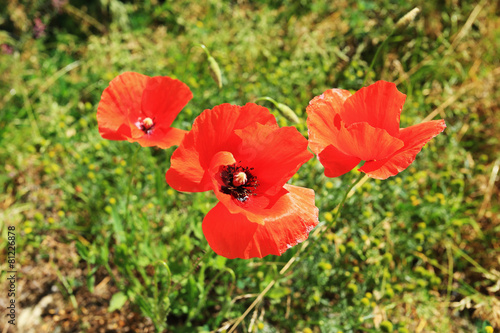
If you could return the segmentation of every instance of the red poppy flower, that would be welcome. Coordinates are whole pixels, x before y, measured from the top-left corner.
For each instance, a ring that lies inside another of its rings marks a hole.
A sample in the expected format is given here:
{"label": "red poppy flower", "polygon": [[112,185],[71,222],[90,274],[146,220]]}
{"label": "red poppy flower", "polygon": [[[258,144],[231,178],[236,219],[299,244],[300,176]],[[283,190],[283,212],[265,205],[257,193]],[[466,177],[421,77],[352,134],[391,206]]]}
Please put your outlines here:
{"label": "red poppy flower", "polygon": [[308,118],[307,123],[309,131],[309,145],[325,168],[325,176],[330,177],[336,177],[346,173],[355,167],[362,161],[366,161],[359,170],[373,178],[384,179],[397,174],[407,168],[414,160],[417,154],[428,141],[443,131],[446,126],[444,120],[437,120],[422,123],[405,128],[400,128],[400,114],[407,95],[398,91],[394,83],[379,81],[369,86],[361,89],[352,95],[349,91],[340,89],[331,89],[311,100],[307,109]]}
{"label": "red poppy flower", "polygon": [[164,149],[174,145],[179,145],[187,131],[169,127],[177,115],[193,96],[188,86],[178,80],[160,76],[152,77],[132,72],[126,72],[113,79],[103,93],[97,109],[97,117],[99,132],[103,138],[111,140],[127,140],[131,142],[137,142],[144,147],[157,146]]}
{"label": "red poppy flower", "polygon": [[293,127],[279,128],[273,115],[264,107],[249,103],[242,107],[228,104],[220,105],[211,110],[205,110],[194,122],[192,129],[172,156],[170,169],[166,172],[166,179],[169,185],[178,191],[195,192],[213,190],[220,201],[204,218],[202,228],[209,245],[217,254],[230,258],[240,258],[263,257],[270,254],[280,255],[289,248],[306,239],[310,230],[318,224],[318,210],[315,206],[313,190],[285,184],[307,160],[313,156],[307,149],[307,140]]}

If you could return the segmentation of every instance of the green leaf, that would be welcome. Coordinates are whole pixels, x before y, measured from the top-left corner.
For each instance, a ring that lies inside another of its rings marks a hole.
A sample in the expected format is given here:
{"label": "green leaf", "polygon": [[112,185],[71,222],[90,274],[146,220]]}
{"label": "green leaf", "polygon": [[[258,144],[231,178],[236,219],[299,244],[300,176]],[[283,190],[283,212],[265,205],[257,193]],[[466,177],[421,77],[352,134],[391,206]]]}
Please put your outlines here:
{"label": "green leaf", "polygon": [[108,308],[108,312],[113,312],[113,311],[121,309],[125,303],[128,299],[126,295],[122,292],[116,292],[112,297],[110,301],[110,304]]}
{"label": "green leaf", "polygon": [[287,287],[281,287],[277,286],[279,287],[275,287],[268,293],[268,297],[275,299],[280,299],[285,296],[289,295],[291,293],[291,289]]}

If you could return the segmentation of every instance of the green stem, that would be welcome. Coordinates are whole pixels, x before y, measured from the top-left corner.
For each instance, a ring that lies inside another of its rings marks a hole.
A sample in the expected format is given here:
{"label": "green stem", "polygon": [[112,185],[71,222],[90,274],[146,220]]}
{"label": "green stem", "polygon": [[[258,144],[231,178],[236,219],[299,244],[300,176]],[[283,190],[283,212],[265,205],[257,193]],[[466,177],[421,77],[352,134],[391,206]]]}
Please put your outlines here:
{"label": "green stem", "polygon": [[[164,321],[164,317],[168,312],[170,305],[170,301],[165,301],[165,297],[169,297],[171,281],[172,275],[169,267],[166,261],[159,260],[155,263],[154,278],[154,290],[153,290],[155,302],[153,311],[156,317],[155,326],[162,326]],[[162,287],[159,284],[159,279],[158,275],[160,274],[158,271],[161,266],[166,270],[168,278],[167,287],[166,293],[164,292]],[[163,290],[160,292],[160,288]]]}
{"label": "green stem", "polygon": [[199,44],[199,45],[204,51],[207,57],[210,57],[211,55],[208,50],[206,46],[203,44]]}
{"label": "green stem", "polygon": [[488,271],[479,264],[462,250],[454,244],[451,242],[449,242],[448,245],[455,253],[461,256],[474,266],[479,271],[483,274],[487,275],[491,273]]}
{"label": "green stem", "polygon": [[330,228],[332,223],[334,223],[340,216],[341,211],[346,201],[351,190],[361,181],[364,176],[364,173],[361,173],[361,171],[358,177],[351,185],[345,193],[341,202],[338,206],[336,213],[334,217],[330,223],[328,224],[327,228]]}
{"label": "green stem", "polygon": [[365,86],[365,84],[368,78],[369,74],[373,68],[376,61],[380,52],[387,43],[393,34],[395,30],[393,30],[387,37],[383,42],[377,49],[375,54],[373,58],[369,68],[365,76],[362,86]]}
{"label": "green stem", "polygon": [[255,102],[264,100],[273,103],[274,105],[283,117],[292,122],[297,124],[300,123],[300,120],[296,114],[290,107],[285,104],[277,102],[277,101],[270,97],[266,96],[262,97],[260,97],[255,100]]}
{"label": "green stem", "polygon": [[450,244],[446,244],[446,251],[448,259],[448,282],[447,286],[446,305],[449,306],[451,297],[451,294],[453,286],[453,269],[454,263],[453,256],[452,256]]}
{"label": "green stem", "polygon": [[[159,260],[156,262],[156,266],[164,267],[168,274],[168,278],[167,289],[166,294],[169,295],[171,287],[172,275],[172,274],[167,262],[162,260]],[[157,284],[156,277],[157,279],[157,269],[155,269],[155,284]]]}
{"label": "green stem", "polygon": [[73,288],[62,274],[58,267],[52,262],[51,263],[51,267],[55,269],[56,273],[62,284],[66,290],[70,299],[74,309],[79,313],[80,313],[80,309],[77,302],[76,298],[74,294]]}
{"label": "green stem", "polygon": [[[128,206],[129,206],[131,190],[133,182],[134,177],[134,173],[132,172],[131,171],[130,175],[126,198],[125,209],[124,221],[128,222]],[[132,166],[131,170],[135,171],[136,167],[137,155],[141,147],[139,146],[135,151],[131,159],[131,166]]]}
{"label": "green stem", "polygon": [[276,106],[277,106],[278,102],[272,98],[270,97],[264,96],[266,97],[260,97],[255,100],[255,102],[264,100],[267,101],[271,102],[272,103]]}
{"label": "green stem", "polygon": [[[129,215],[129,206],[132,186],[134,177],[134,173],[132,171],[129,176],[129,181],[126,196],[126,198],[123,215],[120,213],[118,208],[113,210],[112,214],[112,218],[114,234],[117,244],[119,244],[125,241],[126,237],[127,228],[132,225],[128,223]],[[131,159],[131,170],[135,171],[136,165],[137,156],[140,146],[135,150],[135,151]]]}
{"label": "green stem", "polygon": [[203,256],[197,259],[193,266],[176,284],[173,288],[173,290],[177,290],[180,286],[181,283],[198,267],[199,263],[203,262],[207,256],[211,253],[211,249],[207,250],[206,250]]}
{"label": "green stem", "polygon": [[195,318],[196,318],[205,302],[207,296],[215,282],[219,282],[219,277],[226,272],[229,273],[232,279],[231,287],[228,292],[228,296],[232,291],[233,288],[234,290],[235,280],[235,275],[233,271],[229,268],[225,267],[224,268],[220,270],[204,289],[198,301],[198,303],[195,310],[190,312],[186,321],[186,323],[190,323],[194,317]]}
{"label": "green stem", "polygon": [[33,108],[30,98],[29,99],[27,90],[23,90],[23,96],[25,100],[25,105],[27,112],[28,117],[30,121],[32,130],[34,132],[33,134],[36,139],[40,139],[42,137],[41,136],[37,120],[34,115]]}

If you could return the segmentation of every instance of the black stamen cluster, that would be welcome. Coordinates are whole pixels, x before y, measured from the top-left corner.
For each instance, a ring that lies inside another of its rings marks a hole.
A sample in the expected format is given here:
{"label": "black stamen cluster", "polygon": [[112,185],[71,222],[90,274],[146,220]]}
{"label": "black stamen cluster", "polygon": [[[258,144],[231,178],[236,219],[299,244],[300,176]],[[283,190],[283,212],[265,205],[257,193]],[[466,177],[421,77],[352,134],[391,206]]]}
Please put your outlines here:
{"label": "black stamen cluster", "polygon": [[[249,172],[255,168],[237,166],[235,162],[235,164],[222,167],[220,173],[221,178],[224,184],[221,188],[221,192],[229,194],[234,198],[241,202],[245,202],[250,195],[255,195],[254,191],[257,187],[259,183],[256,177]],[[246,175],[247,179],[246,183],[239,186],[234,186],[233,181],[233,176],[243,171]]]}

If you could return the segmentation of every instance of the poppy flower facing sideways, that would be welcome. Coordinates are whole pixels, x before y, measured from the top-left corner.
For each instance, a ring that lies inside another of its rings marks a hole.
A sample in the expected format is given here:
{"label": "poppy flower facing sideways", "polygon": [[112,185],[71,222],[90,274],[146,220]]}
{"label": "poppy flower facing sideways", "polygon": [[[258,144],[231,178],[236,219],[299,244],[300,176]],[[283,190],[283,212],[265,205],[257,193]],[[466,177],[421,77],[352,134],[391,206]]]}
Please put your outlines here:
{"label": "poppy flower facing sideways", "polygon": [[315,205],[314,190],[285,184],[301,166],[313,156],[307,149],[307,140],[293,127],[279,127],[273,115],[265,108],[249,102],[244,106],[223,104],[201,113],[194,122],[192,129],[172,155],[170,168],[166,174],[166,180],[170,186],[179,191],[198,192],[213,190],[220,202],[204,217],[202,228],[209,245],[218,254],[228,258],[240,258],[263,257],[270,254],[280,255],[289,248],[307,239],[309,232],[318,222],[318,209]]}
{"label": "poppy flower facing sideways", "polygon": [[188,86],[178,80],[163,76],[150,77],[142,74],[131,72],[126,72],[113,79],[103,93],[97,109],[97,117],[99,132],[104,139],[115,140],[127,140],[131,142],[137,142],[144,147],[157,146],[164,149],[174,145],[179,145],[185,135],[186,131],[170,127],[177,115],[193,96]]}
{"label": "poppy flower facing sideways", "polygon": [[340,89],[331,89],[311,100],[307,108],[307,121],[310,147],[325,168],[325,176],[330,177],[336,177],[345,174],[358,165],[361,161],[365,161],[364,165],[359,169],[370,177],[380,179],[384,179],[397,174],[407,168],[413,161],[424,145],[431,139],[443,131],[446,127],[444,120],[436,120],[422,123],[405,128],[400,128],[400,116],[406,95],[398,91],[394,83],[379,81],[369,86],[361,89],[352,95],[349,91]]}

